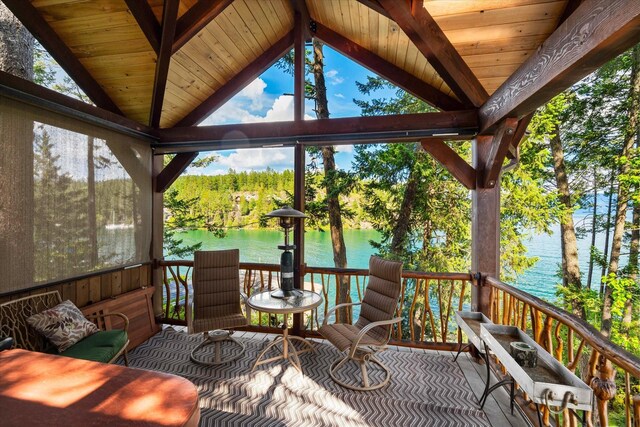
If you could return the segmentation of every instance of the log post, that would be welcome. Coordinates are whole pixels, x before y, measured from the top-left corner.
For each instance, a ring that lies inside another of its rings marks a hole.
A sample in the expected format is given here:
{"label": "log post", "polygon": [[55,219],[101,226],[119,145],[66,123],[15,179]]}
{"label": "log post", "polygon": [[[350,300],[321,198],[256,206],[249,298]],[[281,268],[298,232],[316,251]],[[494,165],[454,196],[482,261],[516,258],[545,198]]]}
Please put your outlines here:
{"label": "log post", "polygon": [[633,427],[640,427],[640,394],[633,396]]}
{"label": "log post", "polygon": [[153,309],[155,317],[159,317],[163,315],[163,268],[158,265],[158,261],[163,260],[163,229],[164,225],[163,210],[163,193],[156,190],[157,177],[163,169],[164,165],[164,155],[153,155],[152,174],[153,189],[152,198],[152,239],[150,255],[152,262],[152,283],[155,287],[155,291],[153,297]]}
{"label": "log post", "polygon": [[591,379],[589,386],[593,389],[596,399],[598,412],[599,424],[601,426],[608,426],[608,401],[616,395],[617,388],[614,380],[616,372],[611,363],[605,356],[599,354],[595,377]]}
{"label": "log post", "polygon": [[[500,187],[499,182],[492,188],[483,188],[485,166],[490,155],[493,136],[478,136],[473,142],[473,165],[477,172],[477,182],[476,189],[472,191],[472,271],[481,273],[482,277],[491,276],[499,278],[500,233],[499,226],[500,196]],[[484,285],[484,280],[479,280],[476,286],[472,287],[472,310],[479,311],[490,317],[490,288]]]}

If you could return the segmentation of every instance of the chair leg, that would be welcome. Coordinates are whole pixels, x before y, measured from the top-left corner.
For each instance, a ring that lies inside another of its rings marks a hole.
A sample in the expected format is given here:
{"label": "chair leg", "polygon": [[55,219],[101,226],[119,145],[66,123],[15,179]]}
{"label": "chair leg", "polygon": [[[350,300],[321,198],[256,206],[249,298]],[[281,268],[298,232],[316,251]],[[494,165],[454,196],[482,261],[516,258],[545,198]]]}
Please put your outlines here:
{"label": "chair leg", "polygon": [[[245,344],[230,336],[230,334],[225,334],[219,331],[213,335],[209,335],[206,331],[204,335],[206,339],[191,351],[190,356],[190,360],[195,363],[205,366],[212,366],[230,362],[240,358],[245,352]],[[240,347],[240,351],[235,355],[226,358],[222,358],[221,346],[224,341],[229,341]],[[197,351],[210,344],[214,344],[214,360],[211,362],[200,359],[196,355]]]}
{"label": "chair leg", "polygon": [[126,348],[123,353],[124,362],[126,367],[129,367],[128,353]]}
{"label": "chair leg", "polygon": [[[378,389],[388,384],[391,377],[391,372],[383,363],[371,354],[366,355],[355,358],[350,358],[348,354],[346,356],[333,362],[329,370],[330,376],[336,383],[346,388],[357,391],[369,391]],[[362,377],[362,386],[359,386],[347,383],[337,378],[336,372],[348,361],[354,361],[359,363]],[[368,373],[367,362],[376,365],[384,371],[385,375],[383,380],[377,384],[371,385],[369,380]]]}

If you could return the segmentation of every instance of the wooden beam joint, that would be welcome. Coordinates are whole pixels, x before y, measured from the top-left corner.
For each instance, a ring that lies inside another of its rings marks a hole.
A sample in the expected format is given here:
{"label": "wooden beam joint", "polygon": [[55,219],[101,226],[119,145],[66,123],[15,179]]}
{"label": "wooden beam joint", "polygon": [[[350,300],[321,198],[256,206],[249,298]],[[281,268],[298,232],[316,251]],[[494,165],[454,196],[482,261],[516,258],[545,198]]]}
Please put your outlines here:
{"label": "wooden beam joint", "polygon": [[476,188],[476,170],[463,159],[441,139],[422,139],[421,144],[422,148],[438,161],[446,169],[461,183],[468,189],[473,190]]}
{"label": "wooden beam joint", "polygon": [[177,154],[174,157],[155,178],[154,187],[154,191],[158,193],[164,193],[172,184],[200,153],[196,152],[186,152]]}
{"label": "wooden beam joint", "polygon": [[516,130],[519,122],[517,118],[509,118],[502,121],[493,137],[491,149],[484,168],[483,175],[483,188],[493,188],[499,179],[503,163],[516,134]]}

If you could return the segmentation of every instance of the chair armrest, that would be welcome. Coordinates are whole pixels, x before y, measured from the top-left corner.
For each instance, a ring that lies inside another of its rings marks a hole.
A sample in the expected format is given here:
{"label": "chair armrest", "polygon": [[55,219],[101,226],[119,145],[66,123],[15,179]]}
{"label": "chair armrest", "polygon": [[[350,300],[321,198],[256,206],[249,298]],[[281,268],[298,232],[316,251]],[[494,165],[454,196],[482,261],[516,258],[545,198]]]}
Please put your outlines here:
{"label": "chair armrest", "polygon": [[372,322],[363,327],[355,338],[351,345],[352,349],[355,349],[359,344],[362,339],[372,329],[381,326],[385,326],[394,324],[402,322],[402,317],[397,317],[392,319]]}
{"label": "chair armrest", "polygon": [[0,351],[8,350],[12,348],[14,343],[14,341],[12,337],[4,337],[0,336]]}
{"label": "chair armrest", "polygon": [[125,332],[128,332],[129,320],[127,316],[122,313],[116,312],[112,312],[114,313],[107,313],[95,315],[86,316],[86,319],[90,320],[103,318],[109,316],[113,316],[120,317],[124,322],[124,328],[123,328]]}
{"label": "chair armrest", "polygon": [[337,305],[329,310],[324,318],[322,326],[326,326],[328,319],[333,312],[340,308],[346,307],[350,306],[361,305],[361,301],[357,303],[342,303]]}

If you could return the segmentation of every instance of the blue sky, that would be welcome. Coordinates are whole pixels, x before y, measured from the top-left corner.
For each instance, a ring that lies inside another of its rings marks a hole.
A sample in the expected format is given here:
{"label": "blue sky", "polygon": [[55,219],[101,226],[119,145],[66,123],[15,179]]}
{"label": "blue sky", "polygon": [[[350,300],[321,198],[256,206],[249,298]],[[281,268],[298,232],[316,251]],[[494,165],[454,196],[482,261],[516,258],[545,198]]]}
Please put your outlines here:
{"label": "blue sky", "polygon": [[[285,121],[293,119],[293,97],[289,95],[293,92],[293,77],[274,65],[204,121],[202,125],[245,123],[269,121]],[[328,105],[331,117],[351,117],[360,115],[360,109],[353,103],[353,99],[368,99],[359,93],[356,86],[356,81],[365,82],[368,75],[374,74],[325,45],[324,50],[324,66],[327,89]],[[263,170],[269,167],[276,170],[293,169],[293,148],[259,148],[257,149],[229,150],[216,152],[219,160],[202,169],[189,168],[186,173],[197,174],[222,174],[231,169],[238,171]],[[350,169],[352,157],[352,146],[337,146],[336,163],[339,168]],[[315,119],[313,101],[307,100],[305,107],[305,119]],[[375,93],[375,98],[393,96],[393,91],[385,90]],[[201,153],[201,157],[213,153]]]}

